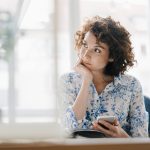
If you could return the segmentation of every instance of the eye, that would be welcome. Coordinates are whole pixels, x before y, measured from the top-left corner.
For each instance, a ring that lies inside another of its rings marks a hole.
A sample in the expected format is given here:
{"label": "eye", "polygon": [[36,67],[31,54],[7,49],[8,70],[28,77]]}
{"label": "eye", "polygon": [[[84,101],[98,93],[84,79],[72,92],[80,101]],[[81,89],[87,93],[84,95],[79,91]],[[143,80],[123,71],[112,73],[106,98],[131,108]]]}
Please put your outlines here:
{"label": "eye", "polygon": [[96,53],[100,53],[102,51],[100,49],[96,48],[95,51]]}
{"label": "eye", "polygon": [[86,48],[88,48],[87,44],[84,42],[82,42],[82,45]]}

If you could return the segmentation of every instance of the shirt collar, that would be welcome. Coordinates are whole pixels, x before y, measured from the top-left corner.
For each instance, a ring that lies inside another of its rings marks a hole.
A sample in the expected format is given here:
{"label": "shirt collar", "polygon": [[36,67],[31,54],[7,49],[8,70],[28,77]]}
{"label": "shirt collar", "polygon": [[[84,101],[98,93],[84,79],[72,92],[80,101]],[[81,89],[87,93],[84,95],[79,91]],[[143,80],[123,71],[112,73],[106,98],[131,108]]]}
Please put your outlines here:
{"label": "shirt collar", "polygon": [[120,73],[119,75],[114,77],[114,80],[105,87],[104,92],[107,92],[112,91],[116,88],[121,87],[119,86],[125,85],[126,82],[124,81],[122,76],[124,76]]}
{"label": "shirt collar", "polygon": [[125,85],[126,83],[123,79],[123,74],[120,73],[119,75],[114,77],[114,84],[115,86],[120,85]]}

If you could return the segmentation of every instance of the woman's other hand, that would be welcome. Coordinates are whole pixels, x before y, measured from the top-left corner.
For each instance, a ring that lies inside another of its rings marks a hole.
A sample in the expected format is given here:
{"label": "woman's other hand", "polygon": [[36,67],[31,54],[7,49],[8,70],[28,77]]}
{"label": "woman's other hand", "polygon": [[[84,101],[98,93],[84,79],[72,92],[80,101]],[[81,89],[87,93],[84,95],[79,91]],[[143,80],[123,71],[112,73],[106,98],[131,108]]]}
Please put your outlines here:
{"label": "woman's other hand", "polygon": [[130,136],[121,128],[121,127],[117,119],[116,119],[113,124],[110,123],[104,120],[101,120],[97,121],[97,120],[93,122],[93,129],[97,130],[103,133],[108,137],[122,138],[126,138]]}

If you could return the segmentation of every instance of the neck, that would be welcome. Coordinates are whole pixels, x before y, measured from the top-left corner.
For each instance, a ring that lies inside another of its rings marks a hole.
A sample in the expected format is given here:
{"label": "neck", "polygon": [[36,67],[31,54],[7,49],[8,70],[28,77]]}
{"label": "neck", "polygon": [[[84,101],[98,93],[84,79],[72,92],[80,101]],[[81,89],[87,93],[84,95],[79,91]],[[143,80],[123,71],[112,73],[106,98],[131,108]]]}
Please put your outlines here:
{"label": "neck", "polygon": [[93,83],[96,84],[105,84],[110,82],[114,79],[112,78],[114,77],[105,75],[101,72],[92,72],[93,74]]}

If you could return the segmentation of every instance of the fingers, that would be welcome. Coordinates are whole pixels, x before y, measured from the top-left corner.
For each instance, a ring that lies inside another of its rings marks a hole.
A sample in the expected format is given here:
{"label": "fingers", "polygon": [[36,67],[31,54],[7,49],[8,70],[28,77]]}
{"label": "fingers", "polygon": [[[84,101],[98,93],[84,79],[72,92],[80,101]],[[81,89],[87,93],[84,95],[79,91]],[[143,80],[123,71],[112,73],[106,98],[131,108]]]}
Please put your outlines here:
{"label": "fingers", "polygon": [[100,131],[106,135],[108,136],[115,137],[117,132],[117,127],[113,125],[108,122],[103,120],[101,120],[93,122],[93,128]]}
{"label": "fingers", "polygon": [[108,137],[114,137],[114,133],[111,131],[102,127],[102,126],[95,122],[93,124],[93,129],[100,131]]}
{"label": "fingers", "polygon": [[113,123],[114,126],[119,126],[119,122],[116,118],[114,121],[114,125]]}
{"label": "fingers", "polygon": [[[94,121],[93,124],[93,129],[99,130],[100,131],[104,134],[106,135],[104,136],[113,137],[122,137],[126,138],[130,136],[121,128],[121,127],[118,121],[116,120],[114,125],[113,125],[108,122],[103,120],[98,120],[100,121]],[[106,128],[103,128],[104,125]],[[109,129],[106,129],[107,128]]]}
{"label": "fingers", "polygon": [[82,61],[81,57],[78,57],[77,62],[76,61],[75,66],[79,65]]}
{"label": "fingers", "polygon": [[88,51],[87,49],[82,57],[83,59],[85,57]]}
{"label": "fingers", "polygon": [[102,120],[99,120],[99,122],[97,122],[103,125],[109,129],[110,130],[114,132],[116,132],[116,127],[110,123],[106,121]]}
{"label": "fingers", "polygon": [[81,55],[79,52],[77,61],[75,65],[75,66],[79,65],[82,61],[82,60],[86,55],[88,51],[87,49],[84,54],[83,53],[83,57],[82,54]]}
{"label": "fingers", "polygon": [[84,58],[86,55],[88,51],[88,49],[86,50],[80,49],[78,55],[80,58]]}
{"label": "fingers", "polygon": [[73,68],[76,72],[81,73],[83,68],[82,63],[82,59],[79,57],[77,60],[77,61]]}
{"label": "fingers", "polygon": [[81,75],[83,80],[86,81],[88,81],[88,83],[91,83],[92,79],[93,81],[93,76],[91,71],[85,66],[81,57],[79,57],[74,67],[73,66],[73,70]]}

